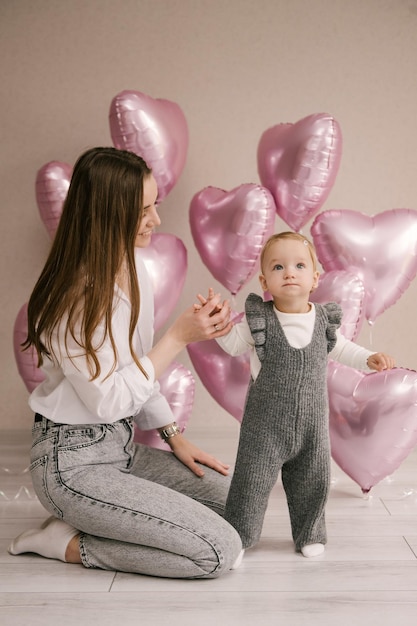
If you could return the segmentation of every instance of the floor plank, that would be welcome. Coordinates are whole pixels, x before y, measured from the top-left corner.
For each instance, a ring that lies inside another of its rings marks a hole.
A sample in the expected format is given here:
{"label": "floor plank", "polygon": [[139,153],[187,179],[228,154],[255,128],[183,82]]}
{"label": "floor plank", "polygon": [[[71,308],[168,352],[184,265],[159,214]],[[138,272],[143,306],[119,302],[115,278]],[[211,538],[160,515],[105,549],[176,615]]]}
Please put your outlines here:
{"label": "floor plank", "polygon": [[[349,626],[356,623],[361,626],[410,626],[415,623],[417,599],[412,599],[407,592],[392,592],[389,597],[384,592],[321,592],[307,593],[265,592],[243,593],[239,591],[223,593],[209,592],[199,593],[193,589],[192,594],[188,591],[165,593],[162,603],[160,591],[149,592],[139,598],[129,593],[91,594],[19,594],[19,605],[14,594],[0,594],[1,613],[7,626],[21,626],[28,623],[32,626],[42,626],[55,623],[61,626],[90,626],[96,624],[111,626],[121,623],[125,626],[136,626],[140,624],[163,626],[170,624],[185,626],[212,626],[216,623],[228,626],[241,626],[246,624],[298,626],[322,626],[326,625]],[[25,621],[30,614],[30,622]]]}

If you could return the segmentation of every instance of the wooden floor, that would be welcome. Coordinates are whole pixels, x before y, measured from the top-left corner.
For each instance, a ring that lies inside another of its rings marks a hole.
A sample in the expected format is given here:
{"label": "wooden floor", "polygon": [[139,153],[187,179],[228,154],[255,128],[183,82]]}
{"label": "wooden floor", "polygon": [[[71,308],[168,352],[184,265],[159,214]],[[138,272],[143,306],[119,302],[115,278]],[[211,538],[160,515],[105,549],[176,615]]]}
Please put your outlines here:
{"label": "wooden floor", "polygon": [[[360,487],[334,466],[333,485],[327,511],[329,541],[324,556],[308,560],[294,552],[290,536],[287,509],[281,485],[275,487],[267,514],[261,543],[247,553],[240,568],[217,580],[199,581],[172,580],[94,570],[41,558],[31,554],[13,557],[6,552],[12,537],[42,521],[47,516],[33,494],[27,467],[29,441],[26,433],[1,432],[0,455],[0,625],[5,626],[91,625],[104,626],[199,626],[294,625],[347,626],[415,626],[417,622],[417,449],[410,455],[396,473],[375,487],[368,498],[363,497]],[[188,437],[223,460],[233,462],[237,438],[237,425],[224,430],[195,428]]]}

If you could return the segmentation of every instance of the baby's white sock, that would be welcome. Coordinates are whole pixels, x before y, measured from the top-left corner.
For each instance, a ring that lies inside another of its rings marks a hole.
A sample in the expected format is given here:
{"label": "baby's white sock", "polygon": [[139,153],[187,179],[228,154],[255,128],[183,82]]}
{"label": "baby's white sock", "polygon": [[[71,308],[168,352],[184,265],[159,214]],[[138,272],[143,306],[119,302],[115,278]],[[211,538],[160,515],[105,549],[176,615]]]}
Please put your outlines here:
{"label": "baby's white sock", "polygon": [[235,562],[231,568],[232,570],[237,569],[240,565],[242,561],[245,551],[246,550],[242,549],[239,554]]}
{"label": "baby's white sock", "polygon": [[8,549],[10,554],[15,555],[27,552],[32,552],[48,558],[57,559],[65,562],[65,552],[70,541],[79,531],[60,519],[50,517],[44,522],[40,528],[25,531],[12,541]]}
{"label": "baby's white sock", "polygon": [[315,543],[307,545],[306,545],[301,548],[301,551],[304,557],[310,558],[311,557],[315,557],[321,555],[324,551],[324,545],[320,543]]}

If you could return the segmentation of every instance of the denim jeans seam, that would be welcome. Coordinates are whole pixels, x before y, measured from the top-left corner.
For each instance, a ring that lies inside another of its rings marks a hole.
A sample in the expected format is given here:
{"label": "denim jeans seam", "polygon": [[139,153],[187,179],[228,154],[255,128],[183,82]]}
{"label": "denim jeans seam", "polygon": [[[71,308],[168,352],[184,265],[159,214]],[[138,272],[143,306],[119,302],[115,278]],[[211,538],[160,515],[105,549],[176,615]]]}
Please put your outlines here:
{"label": "denim jeans seam", "polygon": [[80,557],[82,561],[82,564],[87,568],[92,568],[92,569],[96,568],[89,560],[87,552],[84,541],[86,534],[84,533],[80,533],[79,538],[79,543]]}
{"label": "denim jeans seam", "polygon": [[[42,470],[42,484],[43,488],[42,491],[44,496],[46,500],[44,505],[46,509],[53,513],[57,518],[62,518],[62,512],[61,508],[57,505],[51,495],[49,487],[48,478],[48,471],[49,459],[48,455],[44,455],[37,458],[35,461],[31,462],[30,467],[31,476],[34,477],[35,471],[38,467]],[[52,508],[52,511],[46,507],[46,501],[49,503]]]}

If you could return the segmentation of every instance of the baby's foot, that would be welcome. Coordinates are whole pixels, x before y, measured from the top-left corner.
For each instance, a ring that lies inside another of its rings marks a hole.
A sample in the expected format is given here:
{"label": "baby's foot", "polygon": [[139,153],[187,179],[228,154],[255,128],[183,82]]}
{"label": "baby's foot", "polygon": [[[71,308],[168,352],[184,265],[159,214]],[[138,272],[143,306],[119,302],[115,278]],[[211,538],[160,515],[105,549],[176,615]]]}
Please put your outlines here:
{"label": "baby's foot", "polygon": [[65,562],[65,553],[70,540],[80,532],[62,520],[51,517],[44,522],[40,528],[27,530],[13,540],[8,549],[10,554],[15,555],[27,552],[32,552],[48,558],[58,559]]}
{"label": "baby's foot", "polygon": [[310,558],[311,557],[315,557],[320,555],[323,554],[324,550],[325,549],[323,544],[319,543],[312,543],[314,544],[309,544],[302,547],[301,551],[304,557]]}

